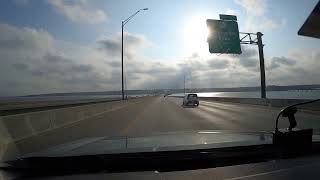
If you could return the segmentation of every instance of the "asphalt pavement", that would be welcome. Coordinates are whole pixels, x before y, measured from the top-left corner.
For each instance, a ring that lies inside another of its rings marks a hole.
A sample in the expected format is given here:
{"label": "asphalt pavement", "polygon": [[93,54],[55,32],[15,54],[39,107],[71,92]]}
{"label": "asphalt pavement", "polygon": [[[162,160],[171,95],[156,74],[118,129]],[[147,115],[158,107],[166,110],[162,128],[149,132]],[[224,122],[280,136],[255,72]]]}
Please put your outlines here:
{"label": "asphalt pavement", "polygon": [[[51,146],[79,139],[81,138],[106,136],[106,137],[129,136],[147,136],[153,134],[166,132],[181,131],[210,130],[225,130],[248,131],[270,131],[274,130],[275,123],[275,119],[280,109],[271,107],[231,103],[227,103],[204,101],[200,101],[199,107],[182,107],[182,98],[156,96],[158,97],[150,97],[132,105],[125,106],[118,110],[101,114],[101,115],[58,129],[44,133],[39,134],[36,136],[16,142],[17,146],[23,153],[27,152],[31,152],[47,148]],[[300,128],[320,128],[320,114],[316,113],[298,112],[296,117]],[[284,119],[280,119],[279,127],[288,127],[288,122]]]}

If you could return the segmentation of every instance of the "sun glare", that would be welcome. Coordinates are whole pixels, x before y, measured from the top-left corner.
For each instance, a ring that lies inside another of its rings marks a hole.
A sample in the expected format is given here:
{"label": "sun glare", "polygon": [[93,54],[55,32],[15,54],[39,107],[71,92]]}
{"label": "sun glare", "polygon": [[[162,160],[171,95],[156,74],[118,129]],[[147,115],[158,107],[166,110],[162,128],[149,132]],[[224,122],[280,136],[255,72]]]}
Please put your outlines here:
{"label": "sun glare", "polygon": [[204,16],[194,16],[186,21],[184,29],[184,41],[186,49],[188,52],[186,53],[201,52],[206,52],[208,51],[207,46],[207,42],[208,30],[206,24],[206,17]]}

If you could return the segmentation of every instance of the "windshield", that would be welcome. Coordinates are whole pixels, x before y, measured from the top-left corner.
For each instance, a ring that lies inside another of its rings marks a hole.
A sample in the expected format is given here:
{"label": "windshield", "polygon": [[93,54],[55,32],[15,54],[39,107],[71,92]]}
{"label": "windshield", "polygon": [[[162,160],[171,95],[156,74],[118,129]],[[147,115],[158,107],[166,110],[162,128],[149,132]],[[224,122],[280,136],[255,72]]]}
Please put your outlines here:
{"label": "windshield", "polygon": [[[254,133],[274,131],[276,117],[283,107],[320,98],[320,40],[312,34],[306,21],[319,0],[298,1],[244,0],[217,1],[213,0],[186,1],[152,0],[110,0],[106,1],[94,0],[46,0],[42,1],[20,0],[0,1],[0,159],[15,158],[26,154],[39,152],[68,143],[73,143],[65,147],[74,147],[81,141],[91,142],[92,138],[122,139],[140,137],[130,141],[132,147],[147,145],[156,146],[158,142],[166,141],[172,146],[197,142],[196,144],[227,142],[238,135],[226,135],[218,139],[213,136],[196,135],[189,134],[164,139],[156,134],[183,132],[223,131],[248,132]],[[307,128],[320,129],[320,102],[298,107],[296,117],[299,129]],[[279,128],[288,128],[288,122],[286,117],[279,117]],[[107,144],[95,143],[95,147],[113,147],[115,141],[110,140]],[[250,135],[240,136],[239,141],[246,139],[260,139],[260,134],[254,137]],[[120,148],[127,148],[126,144],[121,144]],[[157,137],[156,141],[147,137]],[[262,142],[272,142],[267,139]]]}

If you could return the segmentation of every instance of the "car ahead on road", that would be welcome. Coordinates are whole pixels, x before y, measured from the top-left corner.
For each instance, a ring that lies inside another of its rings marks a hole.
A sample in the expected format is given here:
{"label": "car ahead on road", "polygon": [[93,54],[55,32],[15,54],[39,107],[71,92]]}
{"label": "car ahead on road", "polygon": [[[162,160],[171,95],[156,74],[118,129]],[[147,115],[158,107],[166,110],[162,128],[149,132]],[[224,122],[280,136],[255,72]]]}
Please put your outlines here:
{"label": "car ahead on road", "polygon": [[183,106],[187,106],[191,105],[195,106],[199,106],[199,102],[197,94],[186,94],[184,97],[183,102]]}

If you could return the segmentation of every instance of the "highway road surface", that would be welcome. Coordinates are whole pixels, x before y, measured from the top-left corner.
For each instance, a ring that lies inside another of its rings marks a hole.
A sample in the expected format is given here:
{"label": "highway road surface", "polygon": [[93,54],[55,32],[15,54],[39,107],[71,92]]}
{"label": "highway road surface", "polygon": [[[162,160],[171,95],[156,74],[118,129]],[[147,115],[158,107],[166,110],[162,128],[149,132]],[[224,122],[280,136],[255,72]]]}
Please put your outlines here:
{"label": "highway road surface", "polygon": [[[167,97],[159,96],[146,98],[133,105],[129,105],[115,111],[105,113],[90,119],[85,120],[56,130],[40,134],[31,138],[17,142],[18,148],[23,152],[30,152],[77,139],[88,137],[107,136],[107,137],[145,135],[149,135],[162,132],[201,130],[226,130],[249,131],[270,131],[274,130],[275,120],[280,108],[275,108],[262,106],[204,101],[200,101],[200,106],[195,108],[182,106],[182,98]],[[311,127],[316,128],[320,128],[320,113],[299,112],[296,117],[300,128]],[[280,119],[280,127],[288,127],[287,120]]]}

